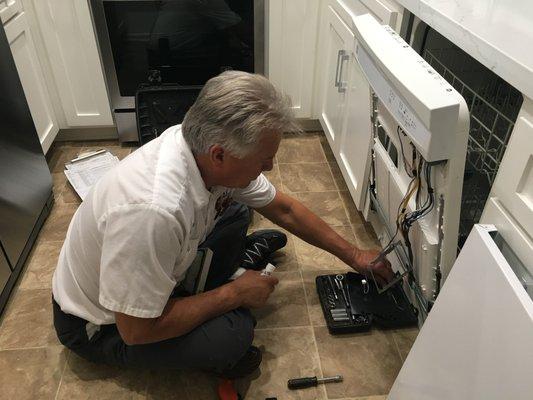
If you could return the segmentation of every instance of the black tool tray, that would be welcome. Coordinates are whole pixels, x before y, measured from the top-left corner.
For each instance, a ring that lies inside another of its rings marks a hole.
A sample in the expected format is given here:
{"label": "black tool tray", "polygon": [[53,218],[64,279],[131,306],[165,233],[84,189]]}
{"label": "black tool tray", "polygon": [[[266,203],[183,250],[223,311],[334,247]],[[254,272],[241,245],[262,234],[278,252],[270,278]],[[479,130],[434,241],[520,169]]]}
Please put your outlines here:
{"label": "black tool tray", "polygon": [[137,91],[135,97],[136,105],[137,126],[139,141],[142,145],[157,137],[169,127],[181,123],[186,113],[196,99],[202,87],[203,86],[182,86],[163,84],[164,85],[151,86],[141,85]]}
{"label": "black tool tray", "polygon": [[[335,275],[322,275],[316,277],[316,287],[329,332],[333,334],[357,332],[370,330],[373,325],[383,328],[397,328],[417,325],[418,319],[418,311],[409,301],[402,287],[400,282],[383,293],[379,294],[373,282],[359,274],[349,272],[343,275],[343,281],[351,302],[353,311],[348,312],[348,319],[343,321],[333,319],[332,310],[346,308],[344,298],[335,285]],[[369,283],[366,287],[367,293],[364,293],[363,282],[364,278]],[[336,290],[337,296],[336,300],[332,290]]]}

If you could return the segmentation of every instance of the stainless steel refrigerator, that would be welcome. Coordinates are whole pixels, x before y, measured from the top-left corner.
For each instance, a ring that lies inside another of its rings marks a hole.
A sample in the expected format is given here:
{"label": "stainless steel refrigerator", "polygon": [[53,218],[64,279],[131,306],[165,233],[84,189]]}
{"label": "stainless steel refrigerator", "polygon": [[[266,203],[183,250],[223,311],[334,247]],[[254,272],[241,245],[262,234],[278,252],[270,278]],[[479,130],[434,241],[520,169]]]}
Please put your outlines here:
{"label": "stainless steel refrigerator", "polygon": [[4,29],[0,27],[0,248],[0,314],[4,308],[10,293],[20,273],[38,233],[50,211],[53,202],[52,187],[52,178],[45,159],[16,68]]}

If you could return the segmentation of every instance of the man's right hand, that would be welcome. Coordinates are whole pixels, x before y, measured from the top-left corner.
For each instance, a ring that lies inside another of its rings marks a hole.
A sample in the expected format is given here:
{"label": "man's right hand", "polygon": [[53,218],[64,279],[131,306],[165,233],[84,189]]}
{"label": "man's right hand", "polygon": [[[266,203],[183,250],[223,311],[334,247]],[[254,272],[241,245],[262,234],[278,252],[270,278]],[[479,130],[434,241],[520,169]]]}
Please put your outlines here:
{"label": "man's right hand", "polygon": [[278,282],[278,279],[272,276],[261,275],[261,272],[250,270],[248,270],[230,284],[235,291],[241,306],[248,308],[257,308],[261,307],[265,304]]}

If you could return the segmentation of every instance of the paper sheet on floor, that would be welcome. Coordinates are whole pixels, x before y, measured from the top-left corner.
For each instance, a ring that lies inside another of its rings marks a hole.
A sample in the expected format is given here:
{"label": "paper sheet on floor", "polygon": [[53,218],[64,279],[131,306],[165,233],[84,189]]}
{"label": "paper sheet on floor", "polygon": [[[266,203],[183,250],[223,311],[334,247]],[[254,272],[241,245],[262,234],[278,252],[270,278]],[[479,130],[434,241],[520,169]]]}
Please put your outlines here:
{"label": "paper sheet on floor", "polygon": [[76,192],[82,200],[85,198],[91,188],[102,176],[119,162],[118,158],[105,149],[83,154],[65,164],[65,170],[64,172],[68,180]]}

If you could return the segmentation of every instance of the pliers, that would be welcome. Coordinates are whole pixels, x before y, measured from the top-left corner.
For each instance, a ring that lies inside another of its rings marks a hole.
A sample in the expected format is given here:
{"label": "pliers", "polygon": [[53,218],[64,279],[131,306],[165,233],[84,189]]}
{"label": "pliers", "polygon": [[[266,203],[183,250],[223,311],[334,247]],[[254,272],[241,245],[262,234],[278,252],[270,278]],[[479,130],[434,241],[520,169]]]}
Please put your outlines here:
{"label": "pliers", "polygon": [[[392,287],[404,277],[408,272],[406,271],[403,273],[396,272],[394,278],[388,283],[384,286],[380,288],[378,285],[376,280],[374,276],[373,269],[369,268],[371,274],[377,290],[379,294],[383,293]],[[380,261],[385,261],[387,255],[391,253],[397,246],[401,245],[401,241],[397,239],[397,241],[389,243],[378,255],[375,259],[370,262],[370,264],[375,264]]]}
{"label": "pliers", "polygon": [[397,241],[390,242],[378,255],[375,259],[370,262],[370,264],[374,264],[380,261],[384,261],[385,260],[387,255],[391,253],[397,246],[401,245],[401,241],[397,239]]}

